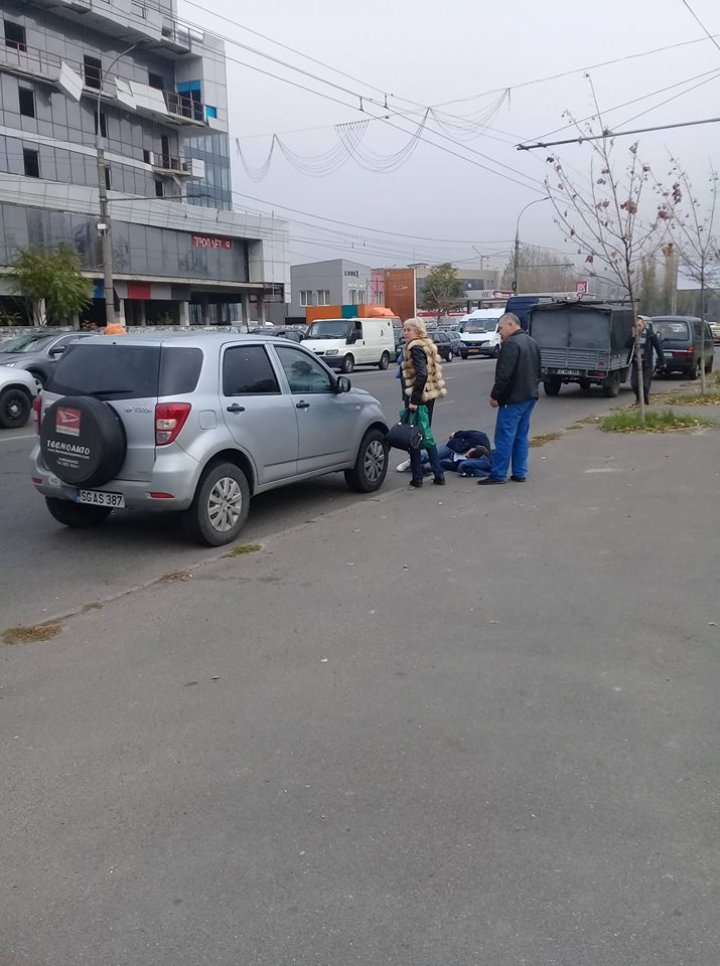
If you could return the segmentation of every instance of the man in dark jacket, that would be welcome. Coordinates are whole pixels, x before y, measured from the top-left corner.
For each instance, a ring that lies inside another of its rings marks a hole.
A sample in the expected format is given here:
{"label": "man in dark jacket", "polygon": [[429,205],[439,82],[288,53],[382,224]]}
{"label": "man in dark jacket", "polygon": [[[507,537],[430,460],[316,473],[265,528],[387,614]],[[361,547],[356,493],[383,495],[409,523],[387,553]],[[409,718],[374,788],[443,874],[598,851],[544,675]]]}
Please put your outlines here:
{"label": "man in dark jacket", "polygon": [[490,405],[498,410],[495,431],[495,445],[490,476],[478,481],[479,485],[504,484],[511,463],[513,482],[524,482],[527,477],[530,417],[539,395],[538,387],[541,375],[540,351],[535,341],[522,330],[519,320],[513,313],[507,313],[499,320],[498,329],[502,342],[502,347],[496,365],[495,382],[491,392]]}
{"label": "man in dark jacket", "polygon": [[649,319],[643,316],[638,316],[634,327],[633,334],[627,342],[627,346],[630,350],[629,359],[631,366],[631,385],[638,405],[640,395],[638,367],[635,352],[639,348],[643,378],[643,393],[645,405],[650,405],[650,390],[653,373],[656,367],[661,368],[666,363],[661,343]]}

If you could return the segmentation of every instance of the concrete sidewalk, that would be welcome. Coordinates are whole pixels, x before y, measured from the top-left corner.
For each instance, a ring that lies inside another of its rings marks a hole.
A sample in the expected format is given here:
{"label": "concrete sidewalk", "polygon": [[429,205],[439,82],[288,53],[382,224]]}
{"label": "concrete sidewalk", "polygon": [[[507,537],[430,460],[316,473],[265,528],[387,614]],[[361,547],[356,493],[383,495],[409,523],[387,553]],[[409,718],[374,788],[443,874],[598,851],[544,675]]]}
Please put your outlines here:
{"label": "concrete sidewalk", "polygon": [[720,649],[716,530],[720,432],[617,437],[583,426],[532,452],[529,483],[486,488],[452,477],[446,487],[381,495],[270,540],[258,553],[223,559],[75,617],[52,642],[2,648],[4,742],[2,750],[5,861],[0,945],[4,966],[89,964],[255,966],[519,966],[716,966],[720,944],[718,700]]}

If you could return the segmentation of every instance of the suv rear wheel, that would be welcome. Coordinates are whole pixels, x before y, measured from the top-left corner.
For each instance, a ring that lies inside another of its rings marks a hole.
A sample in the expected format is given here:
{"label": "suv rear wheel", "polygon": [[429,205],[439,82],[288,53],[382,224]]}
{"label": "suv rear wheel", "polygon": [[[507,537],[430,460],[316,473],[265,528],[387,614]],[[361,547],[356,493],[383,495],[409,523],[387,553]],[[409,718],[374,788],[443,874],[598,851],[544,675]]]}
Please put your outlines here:
{"label": "suv rear wheel", "polygon": [[353,491],[366,493],[376,491],[383,483],[387,473],[388,463],[388,450],[383,433],[378,429],[370,429],[362,439],[355,464],[352,469],[345,471],[345,481]]}
{"label": "suv rear wheel", "polygon": [[46,506],[50,513],[58,522],[73,528],[85,528],[98,525],[106,520],[112,511],[112,508],[73,503],[71,501],[47,497]]}
{"label": "suv rear wheel", "polygon": [[206,471],[199,484],[192,504],[184,513],[185,524],[189,535],[197,542],[209,546],[221,546],[235,540],[245,523],[249,512],[250,490],[246,476],[240,468],[231,463],[220,463],[212,466]]}

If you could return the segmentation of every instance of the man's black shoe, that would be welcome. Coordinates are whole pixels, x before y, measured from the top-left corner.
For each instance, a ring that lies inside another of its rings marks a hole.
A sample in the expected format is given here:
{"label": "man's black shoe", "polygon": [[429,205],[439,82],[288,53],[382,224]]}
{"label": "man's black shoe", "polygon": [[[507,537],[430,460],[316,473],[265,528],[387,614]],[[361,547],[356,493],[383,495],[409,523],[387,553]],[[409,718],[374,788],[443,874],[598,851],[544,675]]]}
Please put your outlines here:
{"label": "man's black shoe", "polygon": [[511,480],[515,482],[522,483],[526,482],[526,478],[525,476],[521,476],[511,475]]}
{"label": "man's black shoe", "polygon": [[411,480],[409,484],[410,489],[411,488],[420,488],[423,486],[423,482],[419,481]]}
{"label": "man's black shoe", "polygon": [[433,482],[434,485],[444,486],[445,484],[445,478],[443,477],[434,477]]}
{"label": "man's black shoe", "polygon": [[482,479],[477,481],[478,485],[504,485],[506,481],[502,479],[489,476],[489,477]]}

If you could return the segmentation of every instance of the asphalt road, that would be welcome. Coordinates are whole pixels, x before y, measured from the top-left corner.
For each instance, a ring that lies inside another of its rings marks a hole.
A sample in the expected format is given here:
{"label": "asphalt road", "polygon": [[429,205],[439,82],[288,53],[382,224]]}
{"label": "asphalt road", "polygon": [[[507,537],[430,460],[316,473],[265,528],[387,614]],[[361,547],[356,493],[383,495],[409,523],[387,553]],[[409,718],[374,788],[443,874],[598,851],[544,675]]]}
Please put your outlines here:
{"label": "asphalt road", "polygon": [[[2,580],[0,584],[0,611],[3,627],[30,624],[106,599],[174,572],[190,570],[196,562],[218,556],[218,550],[205,550],[187,543],[172,515],[129,513],[114,514],[104,526],[91,531],[74,531],[57,524],[49,515],[31,484],[28,457],[34,441],[30,423],[23,430],[0,432],[0,533],[2,541]],[[359,500],[357,495],[348,491],[340,474],[305,484],[300,484],[257,497],[241,542],[256,542]],[[494,374],[494,361],[481,359],[455,360],[443,367],[449,394],[436,408],[434,428],[439,439],[460,428],[481,428],[491,435],[495,417],[487,402]],[[532,434],[541,435],[557,431],[583,418],[630,401],[630,389],[624,386],[618,399],[608,401],[597,389],[585,395],[576,386],[568,386],[555,399],[541,398],[533,419]],[[392,367],[387,372],[365,369],[356,371],[351,377],[353,384],[368,390],[380,399],[388,419],[393,419],[400,406],[400,384]],[[395,453],[383,492],[407,485],[407,476],[393,472],[402,455]]]}

